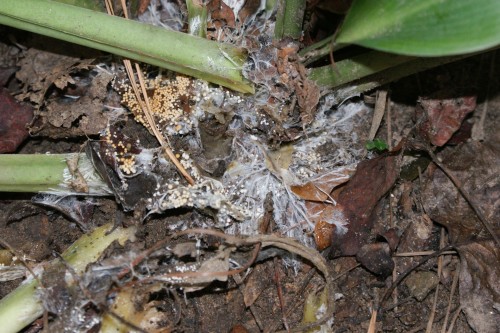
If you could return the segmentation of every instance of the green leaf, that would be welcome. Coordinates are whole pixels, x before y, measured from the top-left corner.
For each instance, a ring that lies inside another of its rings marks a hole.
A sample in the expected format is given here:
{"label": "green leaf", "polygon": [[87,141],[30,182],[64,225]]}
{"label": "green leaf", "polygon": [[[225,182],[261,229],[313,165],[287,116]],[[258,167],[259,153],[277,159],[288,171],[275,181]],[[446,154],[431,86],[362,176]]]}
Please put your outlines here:
{"label": "green leaf", "polygon": [[389,149],[388,144],[384,141],[378,138],[372,141],[368,141],[365,146],[367,150],[375,150],[379,152],[381,152]]}
{"label": "green leaf", "polygon": [[376,0],[355,0],[338,35],[337,43],[356,44],[379,50],[407,55],[424,56],[440,56],[461,54],[489,49],[500,44],[500,0]]}

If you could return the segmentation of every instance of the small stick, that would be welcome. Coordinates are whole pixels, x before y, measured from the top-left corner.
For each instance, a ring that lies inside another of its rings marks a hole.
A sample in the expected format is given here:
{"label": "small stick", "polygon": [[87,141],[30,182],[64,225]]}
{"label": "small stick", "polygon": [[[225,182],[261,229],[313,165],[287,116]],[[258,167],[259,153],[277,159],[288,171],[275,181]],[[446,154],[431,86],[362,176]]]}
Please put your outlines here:
{"label": "small stick", "polygon": [[[436,286],[436,288],[433,303],[431,312],[428,321],[426,329],[426,333],[431,333],[436,312],[436,308],[439,294],[439,281],[441,277],[443,264],[443,257],[441,254],[438,258],[438,273],[437,271],[438,279],[438,283]],[[444,247],[444,239],[445,235],[444,232],[444,228],[441,228],[440,241],[440,248]]]}
{"label": "small stick", "polygon": [[[179,161],[168,145],[164,136],[160,133],[152,116],[152,110],[146,90],[144,77],[138,63],[134,63],[139,80],[141,91],[138,90],[138,86],[131,63],[130,59],[122,59],[135,96],[137,101],[146,117],[149,127],[160,144],[165,153],[190,185],[194,185],[196,183]],[[125,18],[129,19],[125,0],[121,0],[121,3]],[[113,15],[113,11],[111,3],[109,5],[106,0],[106,7],[109,15]],[[141,93],[144,98],[144,101],[141,97]]]}
{"label": "small stick", "polygon": [[[288,333],[290,329],[288,322],[285,307],[285,303],[283,295],[283,290],[281,284],[281,282],[279,264],[277,257],[273,257],[274,267],[274,278],[276,285],[278,297],[282,314],[282,321],[285,328]],[[268,332],[270,331],[265,331]]]}
{"label": "small stick", "polygon": [[460,314],[462,310],[462,308],[463,307],[459,306],[454,315],[451,321],[450,326],[447,332],[448,333],[452,333],[453,331],[454,325]]}
{"label": "small stick", "polygon": [[[442,328],[441,333],[446,333],[446,328],[449,316],[451,312],[452,299],[455,292],[455,290],[458,284],[458,281],[460,269],[460,261],[459,263],[458,261],[457,266],[453,280],[450,292],[450,296],[448,305],[445,317]],[[450,322],[450,327],[454,326]]]}
{"label": "small stick", "polygon": [[[421,256],[425,256],[433,254],[436,251],[418,251],[416,252],[406,252],[393,254],[393,257],[406,257]],[[446,251],[441,254],[445,255],[452,255],[457,254],[457,252],[453,250],[451,251]]]}

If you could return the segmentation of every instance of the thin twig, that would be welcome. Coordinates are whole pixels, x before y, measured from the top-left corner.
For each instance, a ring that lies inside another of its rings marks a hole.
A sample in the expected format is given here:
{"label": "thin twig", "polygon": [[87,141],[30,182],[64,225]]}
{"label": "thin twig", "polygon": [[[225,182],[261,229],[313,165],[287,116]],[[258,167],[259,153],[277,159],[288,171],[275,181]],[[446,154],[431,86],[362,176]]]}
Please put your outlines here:
{"label": "thin twig", "polygon": [[377,313],[378,313],[377,309],[373,309],[372,312],[367,333],[375,333],[376,331],[376,325]]}
{"label": "thin twig", "polygon": [[[450,295],[447,309],[445,317],[442,328],[441,333],[446,333],[446,329],[449,316],[451,312],[451,308],[453,296],[455,292],[456,288],[458,284],[458,280],[460,271],[460,261],[457,261],[457,266],[453,280],[450,292]],[[451,324],[450,322],[450,326],[452,326]]]}
{"label": "thin twig", "polygon": [[[436,308],[438,300],[439,292],[439,282],[441,278],[442,273],[443,261],[443,257],[441,254],[438,258],[438,273],[437,271],[438,279],[438,283],[436,286],[436,288],[433,303],[431,313],[430,313],[426,329],[426,333],[431,333],[433,325],[436,312]],[[441,228],[440,241],[440,249],[444,247],[444,240],[445,236],[444,232],[444,228]]]}
{"label": "thin twig", "polygon": [[447,333],[452,333],[454,328],[454,325],[460,314],[462,310],[462,308],[463,307],[459,306],[454,315],[450,323],[450,327],[448,329]]}
{"label": "thin twig", "polygon": [[456,246],[452,245],[448,245],[442,249],[424,258],[419,262],[405,271],[400,275],[396,281],[394,281],[384,294],[379,305],[379,312],[383,312],[381,310],[383,305],[388,298],[396,287],[413,271],[431,259],[439,256],[443,254],[443,253],[452,249]]}
{"label": "thin twig", "polygon": [[190,185],[194,185],[195,182],[179,161],[175,155],[170,148],[164,137],[158,129],[153,117],[151,113],[151,108],[145,85],[145,81],[141,70],[138,64],[136,62],[136,71],[138,75],[139,81],[144,99],[145,100],[146,108],[142,110],[146,116],[147,121],[153,132],[155,136],[161,145],[164,151],[173,163],[181,173]]}
{"label": "thin twig", "polygon": [[288,333],[290,329],[288,322],[286,313],[284,297],[283,296],[283,290],[281,284],[281,279],[278,259],[275,257],[274,259],[273,257],[275,276],[275,280],[280,307],[282,314],[282,321],[285,328]]}
{"label": "thin twig", "polygon": [[481,114],[478,122],[474,123],[471,134],[471,139],[478,141],[483,141],[485,137],[484,125],[488,111],[489,98],[491,94],[491,88],[494,75],[495,63],[496,54],[496,50],[492,51],[492,55],[489,72],[489,77],[486,90],[486,94]]}
{"label": "thin twig", "polygon": [[[393,254],[393,257],[408,257],[421,256],[425,256],[433,254],[436,251],[417,251],[415,252],[406,252]],[[453,250],[451,251],[446,251],[441,254],[443,255],[453,255],[457,254],[457,252]]]}

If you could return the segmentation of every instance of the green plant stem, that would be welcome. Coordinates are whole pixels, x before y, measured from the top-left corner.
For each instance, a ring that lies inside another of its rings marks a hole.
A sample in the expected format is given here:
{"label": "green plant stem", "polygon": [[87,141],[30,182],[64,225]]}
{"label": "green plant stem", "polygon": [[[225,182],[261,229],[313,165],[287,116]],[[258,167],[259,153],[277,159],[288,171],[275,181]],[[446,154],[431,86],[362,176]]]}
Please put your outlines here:
{"label": "green plant stem", "polygon": [[278,4],[276,17],[275,28],[275,38],[279,40],[288,37],[295,39],[299,39],[302,35],[302,28],[306,5],[306,0],[278,0]]}
{"label": "green plant stem", "polygon": [[[37,318],[42,315],[43,311],[41,301],[37,296],[38,280],[31,276],[12,292],[0,300],[0,325],[2,333],[14,333],[21,330]],[[62,255],[63,260],[79,275],[83,273],[87,265],[97,260],[108,246],[116,240],[121,244],[134,237],[135,232],[135,228],[117,228],[108,234],[113,227],[111,223],[95,229],[90,235],[84,235],[66,250]],[[52,264],[59,263],[59,258],[50,263]]]}
{"label": "green plant stem", "polygon": [[348,45],[342,44],[338,44],[332,41],[336,36],[332,35],[320,41],[301,50],[298,54],[301,58],[302,64],[306,65],[310,64],[317,60],[321,59],[323,57],[328,55],[332,52],[338,51],[347,46]]}
{"label": "green plant stem", "polygon": [[312,69],[310,73],[309,78],[314,81],[320,86],[325,87],[334,88],[343,84],[355,81],[356,80],[408,62],[415,58],[411,57],[372,51],[352,58],[340,61],[334,64]]}
{"label": "green plant stem", "polygon": [[[365,71],[363,75],[356,79],[356,76],[339,78],[333,76],[338,74],[329,66],[313,69],[316,73],[315,74],[316,83],[324,88],[335,87],[333,95],[337,104],[342,102],[346,99],[354,96],[358,96],[362,93],[380,86],[410,75],[432,68],[469,57],[475,54],[466,54],[466,55],[432,58],[413,58],[408,61],[401,61],[399,65],[385,66],[369,71]],[[344,67],[343,60],[336,65]],[[379,56],[384,57],[388,54],[383,53]],[[348,73],[347,68],[344,68],[343,71]],[[386,59],[388,62],[391,57],[390,55]],[[328,72],[330,73],[320,73],[320,71]],[[329,77],[333,79],[330,82],[328,79]]]}
{"label": "green plant stem", "polygon": [[246,54],[244,50],[228,44],[224,44],[142,23],[113,16],[107,14],[49,0],[3,0],[0,9],[0,23],[10,26],[108,52],[128,58],[147,63],[206,80],[242,92],[253,93],[254,89],[251,83],[243,78],[241,71],[243,65],[246,60]]}
{"label": "green plant stem", "polygon": [[188,13],[188,30],[189,34],[196,36],[203,37],[201,38],[206,38],[207,21],[208,13],[207,7],[199,0],[186,0],[186,2]]}
{"label": "green plant stem", "polygon": [[[95,170],[92,164],[84,154],[54,154],[50,155],[40,154],[2,154],[0,157],[0,191],[7,192],[45,192],[63,195],[74,194],[97,195],[111,195],[112,193],[108,187]],[[82,193],[76,191],[71,184],[78,179],[72,175],[68,167],[68,161],[78,160],[78,170],[88,187],[88,192]]]}

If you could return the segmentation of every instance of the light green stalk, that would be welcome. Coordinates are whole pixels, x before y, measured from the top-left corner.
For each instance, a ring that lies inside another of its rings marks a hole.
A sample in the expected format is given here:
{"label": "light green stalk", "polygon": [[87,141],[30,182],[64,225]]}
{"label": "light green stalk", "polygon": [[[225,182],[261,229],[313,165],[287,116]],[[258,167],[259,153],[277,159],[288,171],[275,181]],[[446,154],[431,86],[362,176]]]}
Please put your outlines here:
{"label": "light green stalk", "polygon": [[[380,55],[377,56],[381,62],[387,61],[387,66],[379,66],[371,68],[366,68],[362,71],[358,72],[354,70],[357,66],[352,64],[349,60],[341,61],[336,64],[337,68],[341,67],[343,75],[339,75],[332,66],[326,66],[319,68],[313,69],[314,74],[311,74],[317,84],[324,88],[336,88],[332,93],[337,103],[340,103],[346,99],[360,94],[373,89],[379,86],[392,82],[404,77],[432,68],[469,57],[475,54],[470,54],[457,56],[430,58],[410,58],[405,62],[403,57],[399,60],[399,64],[390,62],[394,55],[385,54],[377,52],[372,52]],[[353,66],[352,72],[358,75],[350,75],[349,66]]]}
{"label": "light green stalk", "polygon": [[282,39],[288,37],[295,39],[301,38],[302,34],[302,28],[304,17],[306,5],[306,0],[278,0],[278,4],[276,17],[275,28],[275,39]]}
{"label": "light green stalk", "polygon": [[[62,195],[74,194],[97,195],[111,195],[112,193],[106,184],[95,170],[92,164],[87,158],[85,154],[54,154],[50,155],[40,154],[2,154],[0,157],[0,191],[7,192],[41,192],[52,193]],[[89,191],[85,193],[78,193],[72,184],[76,185],[76,181],[81,180],[80,174],[88,187]],[[78,173],[72,174],[68,166],[68,161],[78,161]]]}
{"label": "light green stalk", "polygon": [[312,69],[309,78],[314,81],[319,85],[323,87],[335,88],[336,87],[356,80],[408,62],[416,58],[405,56],[373,51],[355,57],[338,62],[334,64]]}
{"label": "light green stalk", "polygon": [[[0,300],[0,319],[1,331],[4,333],[14,333],[21,330],[43,314],[43,308],[41,302],[37,296],[36,291],[38,287],[38,281],[31,276],[16,289],[4,298]],[[133,238],[135,233],[135,228],[117,228],[109,234],[107,234],[113,227],[110,223],[98,228],[88,235],[84,235],[66,250],[62,255],[64,261],[72,267],[78,275],[83,273],[87,265],[97,260],[103,252],[112,242],[116,240],[122,245],[128,240]],[[51,263],[59,262],[57,259]]]}
{"label": "light green stalk", "polygon": [[208,14],[208,10],[206,6],[199,0],[186,0],[186,2],[188,13],[188,30],[189,34],[196,36],[203,37],[201,38],[206,38],[207,21]]}
{"label": "light green stalk", "polygon": [[246,59],[246,55],[243,49],[178,32],[172,31],[135,21],[125,19],[86,9],[49,0],[2,0],[0,8],[0,23],[20,29],[29,31],[108,52],[128,58],[147,63],[206,80],[242,92],[253,93],[254,89],[251,83],[242,76],[241,70]]}

